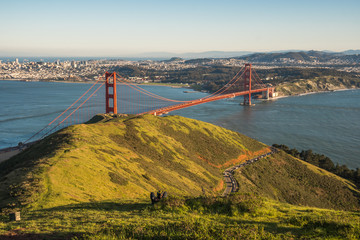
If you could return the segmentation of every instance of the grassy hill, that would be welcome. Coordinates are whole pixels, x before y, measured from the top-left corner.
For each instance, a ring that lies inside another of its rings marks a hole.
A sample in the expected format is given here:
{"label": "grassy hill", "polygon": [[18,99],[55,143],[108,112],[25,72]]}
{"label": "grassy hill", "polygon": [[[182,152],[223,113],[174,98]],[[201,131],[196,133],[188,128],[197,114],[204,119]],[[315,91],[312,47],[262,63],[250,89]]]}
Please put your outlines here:
{"label": "grassy hill", "polygon": [[[86,124],[72,126],[57,132],[7,161],[0,164],[0,205],[2,209],[0,216],[0,239],[356,239],[360,238],[359,192],[353,184],[328,172],[281,152],[239,169],[235,175],[240,184],[240,192],[225,198],[217,197],[223,188],[222,171],[227,167],[269,151],[269,147],[243,135],[206,123],[177,116],[158,117],[147,115],[142,116],[98,115]],[[169,192],[170,198],[152,207],[148,198],[150,192],[160,188]],[[21,221],[9,222],[6,212],[21,209]]]}
{"label": "grassy hill", "polygon": [[284,96],[292,95],[296,95],[300,94],[317,92],[328,91],[338,90],[345,89],[358,88],[360,85],[360,80],[358,79],[329,76],[324,76],[322,77],[316,77],[312,79],[300,79],[288,82],[281,83],[276,86],[276,91],[281,95],[286,95]]}
{"label": "grassy hill", "polygon": [[214,195],[223,188],[222,170],[231,165],[245,160],[268,151],[268,146],[235,132],[206,123],[177,116],[157,117],[148,115],[140,116],[122,116],[112,117],[104,115],[98,115],[87,124],[75,125],[64,129],[50,136],[13,158],[0,164],[0,206],[4,208],[29,207],[33,209],[46,208],[86,202],[102,201],[112,199],[147,199],[151,190],[164,189],[173,195],[186,195],[197,196],[206,192]]}
{"label": "grassy hill", "polygon": [[360,196],[360,192],[354,184],[336,175],[293,157],[281,151],[271,156],[266,159],[258,161],[246,167],[240,169],[235,175],[239,183],[239,192],[248,192],[255,193],[259,195],[279,201],[297,205],[344,210],[359,210],[360,206],[359,202]]}
{"label": "grassy hill", "polygon": [[72,204],[64,206],[25,212],[21,212],[22,220],[17,222],[9,222],[7,216],[0,216],[0,239],[8,240],[27,239],[123,239],[240,239],[360,239],[359,212],[340,211],[300,206],[296,206],[246,194],[239,194],[226,198],[217,198],[205,197],[182,199],[184,198],[170,199],[162,204],[151,206],[148,201],[131,201],[119,200]]}

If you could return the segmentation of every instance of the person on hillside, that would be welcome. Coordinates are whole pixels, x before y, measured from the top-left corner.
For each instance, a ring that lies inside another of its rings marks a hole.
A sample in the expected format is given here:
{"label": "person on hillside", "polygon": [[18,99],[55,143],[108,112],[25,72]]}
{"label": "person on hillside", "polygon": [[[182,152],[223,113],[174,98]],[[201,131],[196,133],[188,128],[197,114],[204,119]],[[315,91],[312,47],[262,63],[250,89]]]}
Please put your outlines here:
{"label": "person on hillside", "polygon": [[21,150],[24,148],[24,144],[21,142],[19,142],[18,145],[18,149]]}
{"label": "person on hillside", "polygon": [[162,198],[162,191],[160,190],[158,190],[157,194],[157,198],[160,199]]}

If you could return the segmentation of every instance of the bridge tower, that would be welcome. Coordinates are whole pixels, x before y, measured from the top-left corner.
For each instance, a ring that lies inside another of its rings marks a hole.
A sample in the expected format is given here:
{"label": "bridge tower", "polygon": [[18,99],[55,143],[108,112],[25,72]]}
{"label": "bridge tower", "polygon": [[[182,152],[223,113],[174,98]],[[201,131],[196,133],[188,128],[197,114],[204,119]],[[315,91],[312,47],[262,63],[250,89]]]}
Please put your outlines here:
{"label": "bridge tower", "polygon": [[252,65],[250,64],[245,64],[244,77],[244,91],[249,91],[249,93],[245,95],[244,96],[244,100],[243,105],[251,105],[251,85]]}
{"label": "bridge tower", "polygon": [[106,113],[111,113],[117,114],[117,102],[116,83],[116,74],[115,72],[111,73],[106,72],[105,75],[106,81],[105,85],[106,91]]}

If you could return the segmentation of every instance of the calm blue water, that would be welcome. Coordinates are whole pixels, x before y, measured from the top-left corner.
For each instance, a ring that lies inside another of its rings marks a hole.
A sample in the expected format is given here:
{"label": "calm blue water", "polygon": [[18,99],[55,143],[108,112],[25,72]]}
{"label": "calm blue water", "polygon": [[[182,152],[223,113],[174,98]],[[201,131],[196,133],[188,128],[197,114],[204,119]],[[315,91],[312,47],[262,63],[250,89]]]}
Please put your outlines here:
{"label": "calm blue water", "polygon": [[[240,132],[267,144],[279,143],[300,149],[312,149],[316,152],[327,155],[334,161],[355,168],[360,166],[360,90],[348,90],[284,98],[272,101],[256,101],[254,106],[248,107],[240,106],[241,98],[219,101],[196,106],[171,113],[212,123]],[[0,81],[0,148],[17,145],[18,142],[23,141],[52,120],[89,88],[88,84],[53,83],[31,82]],[[165,97],[176,99],[184,99],[205,97],[206,93],[183,93],[184,89],[154,86],[145,86],[146,90],[154,92]],[[104,111],[103,106],[99,105],[99,112]]]}

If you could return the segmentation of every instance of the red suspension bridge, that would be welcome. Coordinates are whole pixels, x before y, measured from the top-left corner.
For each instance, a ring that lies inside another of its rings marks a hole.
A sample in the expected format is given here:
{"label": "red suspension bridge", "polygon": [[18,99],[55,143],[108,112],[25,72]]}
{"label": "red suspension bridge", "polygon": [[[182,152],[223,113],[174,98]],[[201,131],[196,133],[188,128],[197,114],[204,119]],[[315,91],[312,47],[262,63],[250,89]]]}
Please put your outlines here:
{"label": "red suspension bridge", "polygon": [[[120,113],[127,114],[135,114],[139,115],[144,114],[162,115],[177,110],[205,103],[239,96],[243,96],[243,105],[251,105],[251,98],[253,94],[262,94],[266,98],[272,98],[274,93],[274,88],[267,86],[263,83],[251,64],[246,64],[230,81],[217,91],[202,98],[190,100],[176,100],[155,94],[133,83],[114,72],[110,73],[106,72],[103,77],[101,77],[81,96],[63,112],[47,125],[24,142],[27,143],[43,138],[56,131],[70,125],[83,123],[91,119],[98,112],[98,108],[105,105],[105,113],[111,113],[116,114]],[[99,91],[105,87],[105,91]]]}

